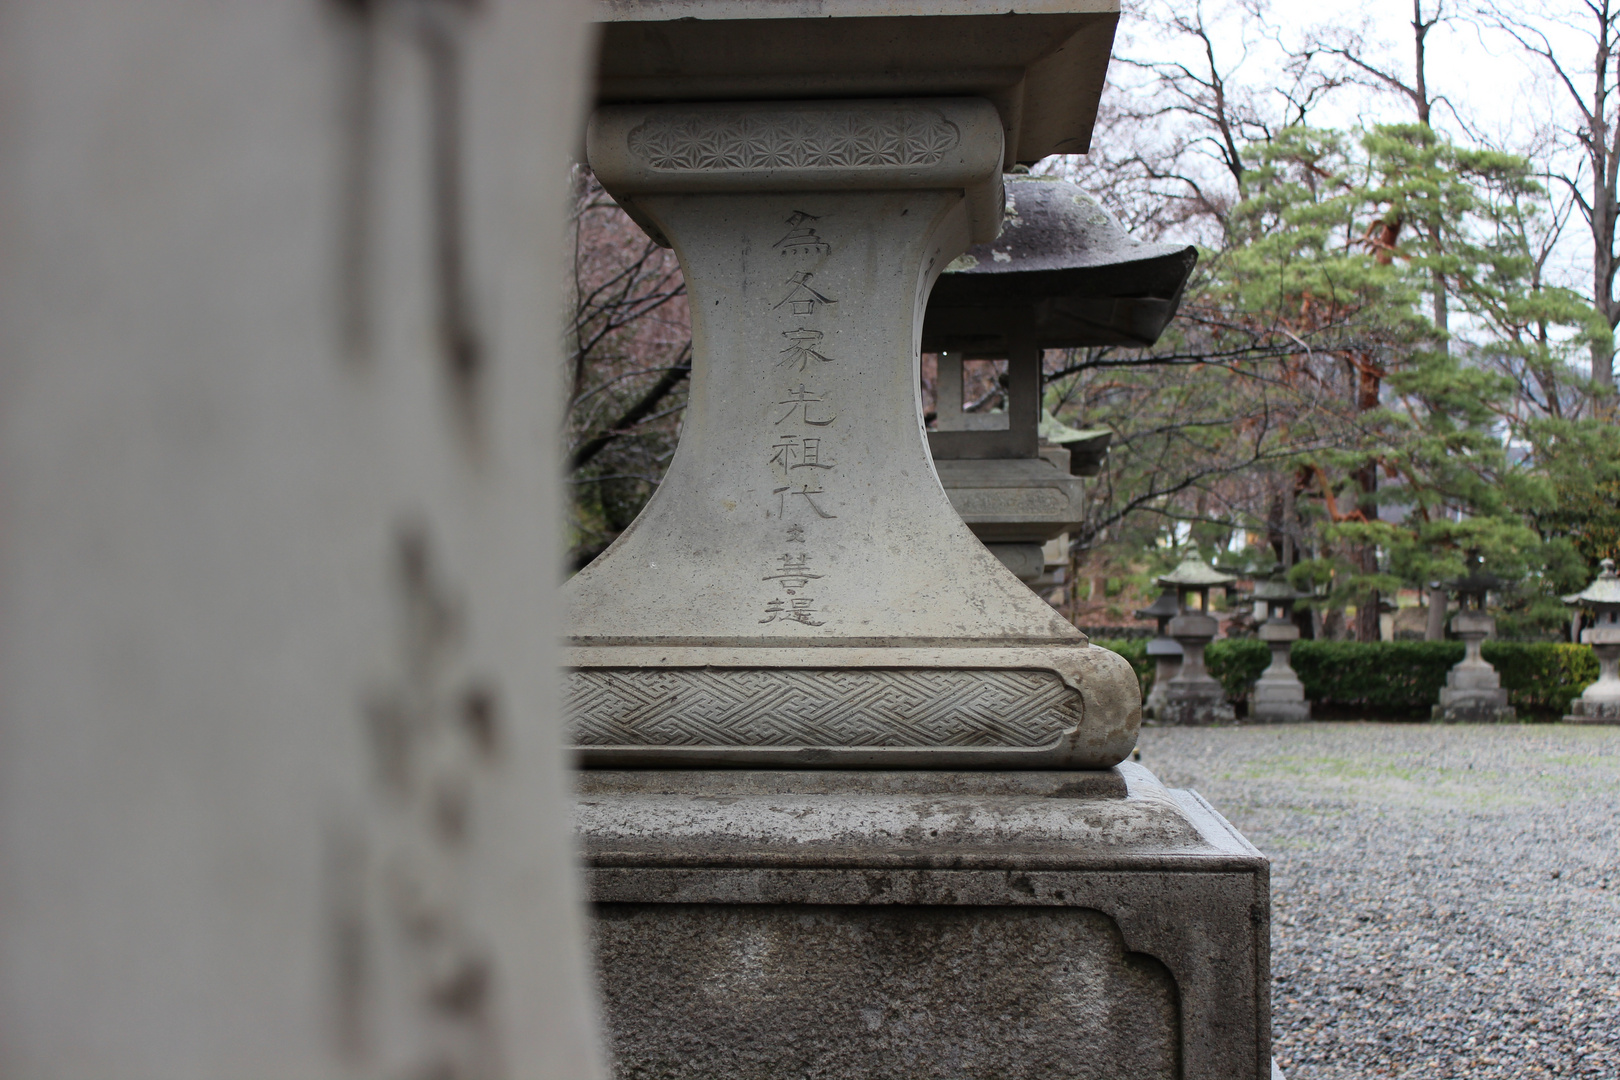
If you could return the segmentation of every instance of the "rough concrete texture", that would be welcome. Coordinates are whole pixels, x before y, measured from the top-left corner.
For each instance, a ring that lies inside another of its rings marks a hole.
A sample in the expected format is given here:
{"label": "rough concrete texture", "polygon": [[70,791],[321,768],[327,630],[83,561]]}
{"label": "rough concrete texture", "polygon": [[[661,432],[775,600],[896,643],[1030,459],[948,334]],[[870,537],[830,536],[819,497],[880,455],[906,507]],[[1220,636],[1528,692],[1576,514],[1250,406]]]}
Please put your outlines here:
{"label": "rough concrete texture", "polygon": [[1530,1080],[1537,1077],[1620,1077],[1620,815],[1620,729],[1555,725],[1316,724],[1295,726],[1145,731],[1141,758],[1170,783],[1198,785],[1273,859],[1274,1052],[1291,1080]]}
{"label": "rough concrete texture", "polygon": [[[595,937],[600,954],[612,957],[603,985],[617,1077],[953,1078],[1130,1080],[1175,1077],[1178,1045],[1176,986],[1163,964],[1127,950],[1113,919],[1085,908],[608,904],[599,906]],[[679,971],[687,982],[677,996],[665,980],[636,977],[635,973]]]}
{"label": "rough concrete texture", "polygon": [[[581,777],[576,816],[598,918],[598,964],[609,1016],[609,1039],[621,1077],[934,1077],[1105,1076],[1262,1077],[1269,1072],[1266,861],[1194,793],[1167,790],[1139,766],[1096,772],[708,772],[665,770],[586,771]],[[1162,1069],[1167,1046],[1179,1056],[1179,1073]],[[1130,1016],[1127,1033],[1097,1018]]]}

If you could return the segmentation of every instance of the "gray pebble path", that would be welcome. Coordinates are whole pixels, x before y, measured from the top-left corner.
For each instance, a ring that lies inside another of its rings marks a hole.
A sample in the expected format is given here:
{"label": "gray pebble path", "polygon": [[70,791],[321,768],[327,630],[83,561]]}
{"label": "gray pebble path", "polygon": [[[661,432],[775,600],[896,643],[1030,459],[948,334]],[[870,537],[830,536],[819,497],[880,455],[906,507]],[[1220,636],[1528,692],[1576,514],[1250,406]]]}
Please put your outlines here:
{"label": "gray pebble path", "polygon": [[1555,725],[1451,726],[1381,723],[1321,723],[1306,725],[1196,729],[1144,728],[1139,745],[1142,763],[1172,787],[1194,787],[1272,859],[1273,1052],[1290,1080],[1567,1077],[1620,1078],[1620,729]]}

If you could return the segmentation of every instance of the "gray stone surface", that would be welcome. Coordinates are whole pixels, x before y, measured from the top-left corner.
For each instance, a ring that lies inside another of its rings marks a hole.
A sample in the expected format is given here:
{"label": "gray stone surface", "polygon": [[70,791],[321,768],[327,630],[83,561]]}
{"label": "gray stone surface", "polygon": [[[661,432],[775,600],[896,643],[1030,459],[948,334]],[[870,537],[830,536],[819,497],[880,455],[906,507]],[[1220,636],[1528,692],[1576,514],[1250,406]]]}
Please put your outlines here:
{"label": "gray stone surface", "polygon": [[[1091,909],[952,906],[897,907],[812,905],[609,904],[598,906],[595,933],[599,955],[612,959],[604,968],[604,1008],[611,1022],[616,1077],[893,1078],[1168,1080],[1177,1076],[1178,1031],[1175,986],[1163,964],[1127,949],[1113,920]],[[678,972],[687,984],[677,991],[652,972]]]}
{"label": "gray stone surface", "polygon": [[1553,724],[1455,725],[1314,722],[1310,725],[1143,731],[1142,760],[1169,783],[1199,788],[1273,859],[1274,1052],[1291,1080],[1361,1080],[1382,1075],[1427,1080],[1518,1080],[1555,1076],[1603,1080],[1620,1075],[1620,791],[1620,729]]}
{"label": "gray stone surface", "polygon": [[[1059,1077],[1104,1076],[1264,1077],[1269,1071],[1266,995],[1267,862],[1195,794],[1165,790],[1146,770],[1127,764],[1102,772],[587,771],[580,776],[577,818],[597,920],[598,960],[619,1076]],[[1167,1045],[1179,1058],[1181,1072],[1164,1071]]]}
{"label": "gray stone surface", "polygon": [[1032,164],[1051,154],[1087,152],[1119,12],[1116,0],[607,0],[598,9],[604,24],[597,97],[604,102],[978,96],[993,102],[1007,135],[1003,165]]}
{"label": "gray stone surface", "polygon": [[0,234],[0,1058],[0,1075],[15,1080],[246,1080],[393,1076],[581,1080],[601,1073],[567,814],[567,781],[557,711],[561,489],[556,415],[567,168],[584,102],[588,13],[573,2],[387,3],[15,0],[0,6]]}

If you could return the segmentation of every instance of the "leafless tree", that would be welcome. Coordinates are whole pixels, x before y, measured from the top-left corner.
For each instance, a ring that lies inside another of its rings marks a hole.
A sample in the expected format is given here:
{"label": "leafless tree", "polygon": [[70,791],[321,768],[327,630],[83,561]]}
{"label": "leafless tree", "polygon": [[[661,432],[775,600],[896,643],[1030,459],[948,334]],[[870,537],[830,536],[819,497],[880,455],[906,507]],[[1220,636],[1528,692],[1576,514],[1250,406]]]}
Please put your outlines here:
{"label": "leafless tree", "polygon": [[[1620,325],[1620,297],[1616,297],[1615,281],[1620,262],[1616,249],[1616,231],[1620,216],[1620,95],[1620,5],[1611,0],[1574,0],[1550,10],[1545,3],[1531,4],[1522,0],[1484,0],[1480,16],[1534,58],[1553,79],[1571,112],[1565,133],[1578,149],[1582,164],[1573,172],[1555,172],[1554,179],[1569,191],[1589,229],[1592,247],[1591,301],[1611,330]],[[1591,347],[1592,379],[1604,393],[1604,409],[1611,409],[1615,382],[1613,341],[1594,340]],[[1583,38],[1582,46],[1566,46],[1547,31],[1554,24]]]}

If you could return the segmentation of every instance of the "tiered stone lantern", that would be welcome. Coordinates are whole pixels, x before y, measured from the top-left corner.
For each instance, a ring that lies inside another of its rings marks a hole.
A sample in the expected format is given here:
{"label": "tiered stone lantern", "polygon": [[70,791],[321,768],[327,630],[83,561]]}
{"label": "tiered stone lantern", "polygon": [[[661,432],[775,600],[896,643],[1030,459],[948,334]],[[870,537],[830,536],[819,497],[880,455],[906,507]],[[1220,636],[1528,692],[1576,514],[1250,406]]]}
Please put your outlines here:
{"label": "tiered stone lantern", "polygon": [[1205,649],[1219,631],[1219,623],[1210,613],[1210,590],[1216,587],[1225,588],[1237,579],[1197,559],[1188,559],[1157,581],[1161,586],[1176,589],[1179,612],[1168,624],[1168,631],[1182,649],[1183,657],[1179,670],[1168,682],[1163,703],[1155,713],[1156,721],[1164,724],[1190,726],[1232,722],[1236,717],[1222,684],[1208,673],[1205,663]]}
{"label": "tiered stone lantern", "polygon": [[1290,665],[1291,646],[1301,636],[1292,618],[1292,606],[1304,596],[1295,591],[1279,572],[1258,582],[1253,594],[1254,601],[1267,609],[1257,631],[1259,639],[1267,644],[1271,654],[1271,664],[1262,672],[1251,693],[1248,718],[1255,723],[1287,723],[1309,721],[1311,713],[1303,685]]}
{"label": "tiered stone lantern", "polygon": [[[1088,193],[1058,178],[1012,175],[1005,177],[1007,218],[995,241],[976,245],[948,265],[930,296],[922,331],[922,350],[939,352],[935,429],[929,433],[929,447],[945,493],[974,534],[1027,584],[1039,581],[1048,563],[1041,546],[1061,537],[1083,519],[1082,477],[1099,472],[1112,433],[1070,429],[1041,413],[1043,349],[1106,345],[1151,346],[1173,316],[1197,252],[1189,245],[1138,243]],[[963,362],[984,359],[1007,360],[1006,408],[992,413],[964,412]]]}
{"label": "tiered stone lantern", "polygon": [[583,765],[574,812],[586,869],[606,1038],[620,1076],[839,1077],[1056,1075],[1102,1061],[1111,1075],[1260,1080],[1269,1074],[1266,860],[1189,796],[1173,795],[1127,757],[1136,741],[1141,695],[1130,665],[1082,636],[993,557],[963,522],[937,480],[919,405],[919,345],[930,288],[953,259],[997,237],[1006,203],[1002,170],[1087,146],[1118,12],[1109,1],[616,0],[604,4],[597,103],[585,144],[598,180],[652,238],[674,246],[686,278],[694,333],[690,396],[680,444],[660,489],[618,541],[564,587],[571,622],[570,737]]}
{"label": "tiered stone lantern", "polygon": [[1592,610],[1595,623],[1582,632],[1581,640],[1592,647],[1599,664],[1599,679],[1584,690],[1581,696],[1572,702],[1570,715],[1564,717],[1565,722],[1591,724],[1620,724],[1620,576],[1616,575],[1615,560],[1605,559],[1600,562],[1600,574],[1583,592],[1565,599],[1570,605]]}
{"label": "tiered stone lantern", "polygon": [[1484,571],[1478,555],[1470,555],[1467,575],[1450,584],[1449,590],[1457,596],[1459,606],[1450,623],[1451,631],[1464,641],[1465,657],[1448,672],[1446,686],[1441,689],[1439,703],[1433,708],[1432,719],[1441,722],[1512,722],[1517,714],[1509,705],[1507,692],[1501,688],[1499,675],[1481,655],[1481,643],[1496,632],[1494,618],[1486,612],[1487,595],[1503,586],[1501,579]]}
{"label": "tiered stone lantern", "polygon": [[1183,655],[1182,646],[1168,634],[1168,626],[1171,620],[1180,613],[1180,602],[1175,587],[1165,587],[1153,604],[1134,613],[1139,618],[1153,618],[1156,622],[1156,635],[1147,643],[1146,654],[1153,660],[1155,667],[1153,684],[1144,702],[1144,716],[1156,718],[1168,692],[1169,681],[1180,671]]}

